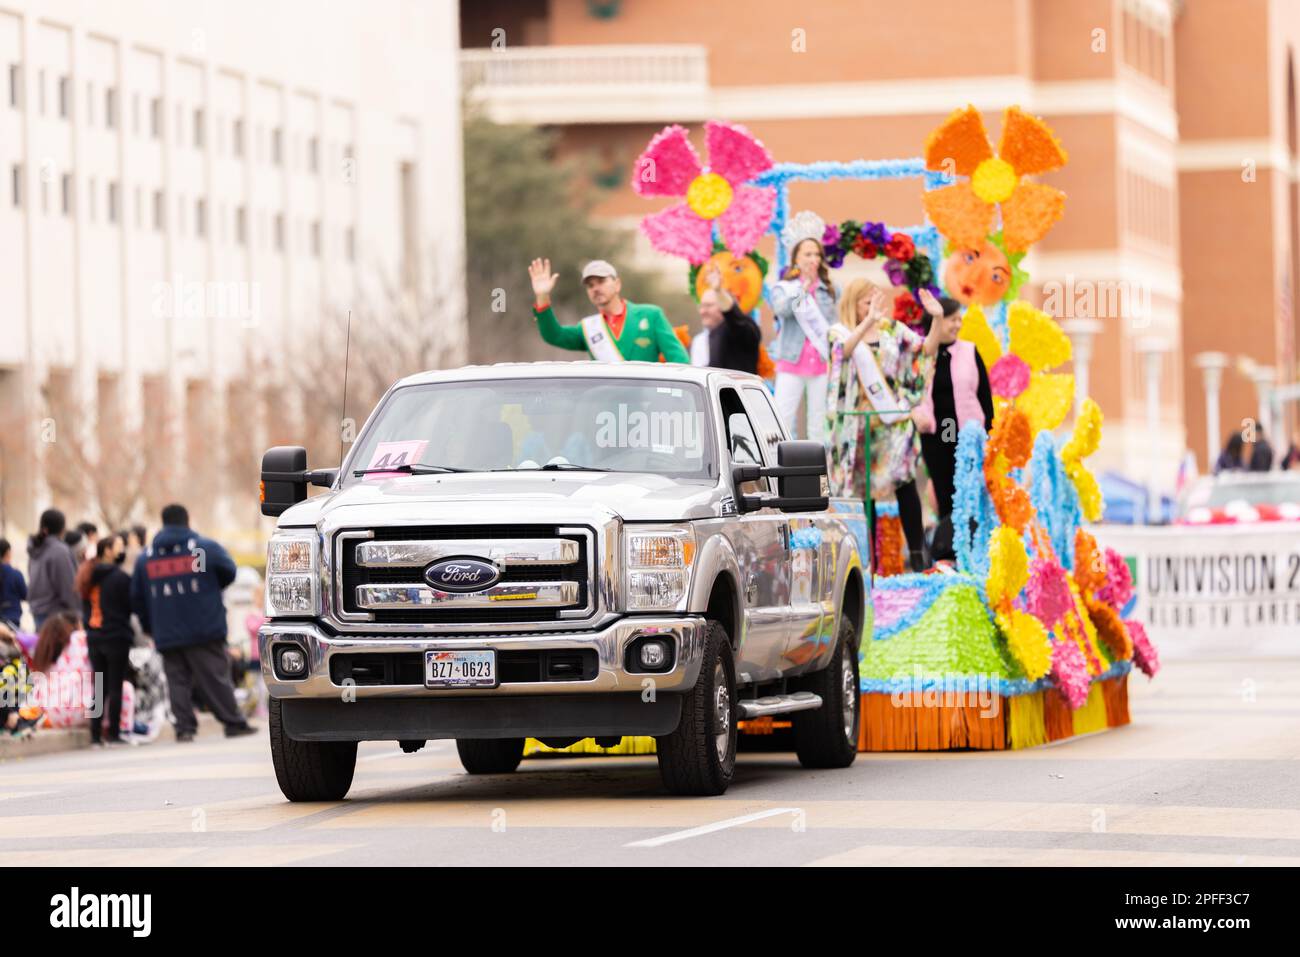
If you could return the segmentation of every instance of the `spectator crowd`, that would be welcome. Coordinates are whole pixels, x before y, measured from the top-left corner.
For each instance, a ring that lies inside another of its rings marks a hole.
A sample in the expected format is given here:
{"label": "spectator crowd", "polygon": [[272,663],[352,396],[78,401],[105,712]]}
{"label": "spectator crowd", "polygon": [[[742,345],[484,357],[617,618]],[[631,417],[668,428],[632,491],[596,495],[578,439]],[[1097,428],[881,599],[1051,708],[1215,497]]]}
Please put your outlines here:
{"label": "spectator crowd", "polygon": [[[105,746],[152,741],[170,720],[178,742],[192,741],[198,730],[195,706],[211,712],[231,738],[257,732],[244,715],[250,696],[247,685],[256,679],[256,655],[230,653],[223,591],[236,579],[236,565],[223,545],[192,530],[185,507],[173,504],[161,510],[162,527],[150,540],[144,526],[102,533],[94,523],[84,521],[69,530],[64,513],[54,508],[44,511],[27,544],[26,575],[13,564],[13,544],[0,537],[0,736],[28,737],[43,730],[88,726],[92,745]],[[261,617],[251,614],[247,626],[253,636]],[[25,631],[24,605],[33,627]]]}

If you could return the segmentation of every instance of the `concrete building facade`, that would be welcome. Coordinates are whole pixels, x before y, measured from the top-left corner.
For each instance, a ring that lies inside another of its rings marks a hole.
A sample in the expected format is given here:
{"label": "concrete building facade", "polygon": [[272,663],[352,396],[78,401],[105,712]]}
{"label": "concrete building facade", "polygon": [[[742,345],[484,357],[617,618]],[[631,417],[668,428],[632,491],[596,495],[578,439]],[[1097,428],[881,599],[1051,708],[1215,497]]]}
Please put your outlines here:
{"label": "concrete building facade", "polygon": [[[872,0],[798,5],[760,0],[726,11],[685,0],[462,2],[463,76],[473,95],[498,120],[559,126],[563,151],[592,161],[602,214],[629,227],[655,208],[628,189],[629,170],[650,136],[671,121],[698,130],[706,118],[746,123],[780,162],[917,157],[927,135],[952,109],[971,103],[981,110],[996,142],[1002,109],[1014,103],[1047,119],[1071,154],[1068,166],[1041,178],[1067,192],[1066,216],[1023,262],[1032,279],[1023,295],[1052,308],[1087,361],[1088,388],[1106,414],[1105,439],[1094,464],[1172,490],[1184,450],[1193,449],[1203,470],[1224,440],[1207,444],[1201,352],[1219,350],[1230,356],[1222,393],[1222,428],[1259,411],[1249,363],[1295,380],[1295,297],[1286,292],[1294,252],[1295,106],[1288,65],[1300,31],[1300,7],[1280,0],[939,0],[917,7]],[[922,221],[919,182],[838,183],[794,185],[790,208],[813,208],[827,219],[879,219],[901,226]],[[1253,156],[1256,179],[1242,183],[1243,162]]]}
{"label": "concrete building facade", "polygon": [[[196,504],[208,527],[249,529],[259,522],[247,496],[227,494],[234,484],[256,496],[256,463],[264,442],[300,435],[304,417],[336,414],[342,368],[305,401],[284,387],[286,365],[314,349],[322,324],[336,322],[373,278],[407,273],[422,256],[434,256],[448,275],[460,275],[464,252],[456,4],[398,0],[384,4],[233,0],[220,4],[140,0],[127,4],[69,0],[0,0],[0,326],[0,409],[4,419],[0,495],[6,532],[30,530],[39,510],[51,504],[93,515],[96,502],[61,500],[60,471],[68,461],[110,473],[115,456],[147,456],[158,487]],[[446,301],[448,335],[463,354],[465,330],[463,298]]]}

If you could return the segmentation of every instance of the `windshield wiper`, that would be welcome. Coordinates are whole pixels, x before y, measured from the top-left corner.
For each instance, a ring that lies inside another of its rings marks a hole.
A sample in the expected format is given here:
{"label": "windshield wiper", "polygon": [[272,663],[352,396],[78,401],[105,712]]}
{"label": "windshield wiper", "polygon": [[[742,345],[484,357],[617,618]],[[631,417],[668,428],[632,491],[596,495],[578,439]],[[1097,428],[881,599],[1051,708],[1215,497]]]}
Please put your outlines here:
{"label": "windshield wiper", "polygon": [[401,465],[354,470],[353,475],[359,477],[369,474],[392,473],[412,474],[417,475],[445,473],[461,473],[473,470],[454,467],[416,463],[414,464],[405,463]]}
{"label": "windshield wiper", "polygon": [[608,468],[568,463],[548,463],[531,468],[516,467],[492,469],[491,472],[525,471],[543,471],[574,470],[604,472],[614,471]]}

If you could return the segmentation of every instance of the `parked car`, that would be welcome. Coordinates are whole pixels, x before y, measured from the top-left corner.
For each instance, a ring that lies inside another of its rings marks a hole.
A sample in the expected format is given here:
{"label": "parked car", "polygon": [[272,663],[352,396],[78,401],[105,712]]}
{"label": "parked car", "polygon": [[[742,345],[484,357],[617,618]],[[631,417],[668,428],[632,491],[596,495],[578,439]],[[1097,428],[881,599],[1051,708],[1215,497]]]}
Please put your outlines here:
{"label": "parked car", "polygon": [[[266,622],[258,636],[269,694],[272,757],[281,791],[294,801],[340,800],[351,786],[358,740],[394,740],[411,753],[431,739],[453,738],[470,774],[515,771],[528,736],[559,748],[589,737],[608,747],[626,735],[654,735],[663,784],[674,794],[720,794],[733,781],[739,720],[788,714],[799,759],[808,768],[844,768],[855,759],[859,728],[858,649],[870,626],[866,523],[861,502],[831,500],[825,495],[826,454],[821,443],[788,440],[762,380],[746,374],[687,366],[629,362],[507,364],[419,374],[396,383],[373,411],[341,469],[308,470],[303,448],[274,447],[263,457],[263,512],[280,517],[267,551]],[[307,499],[309,483],[329,490]]]}
{"label": "parked car", "polygon": [[1190,489],[1181,502],[1177,524],[1192,525],[1249,524],[1259,522],[1300,521],[1300,473],[1279,472],[1225,472],[1211,478],[1202,479]]}

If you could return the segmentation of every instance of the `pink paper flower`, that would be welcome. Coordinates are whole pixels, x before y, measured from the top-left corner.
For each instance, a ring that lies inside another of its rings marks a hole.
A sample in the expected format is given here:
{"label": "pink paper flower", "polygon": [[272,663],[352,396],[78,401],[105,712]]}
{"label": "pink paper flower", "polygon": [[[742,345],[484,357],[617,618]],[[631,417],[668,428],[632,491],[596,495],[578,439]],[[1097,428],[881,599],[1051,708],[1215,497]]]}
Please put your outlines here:
{"label": "pink paper flower", "polygon": [[1073,601],[1064,568],[1058,563],[1035,558],[1031,564],[1029,581],[1026,588],[1027,610],[1050,630],[1071,609]]}
{"label": "pink paper flower", "polygon": [[1007,353],[997,360],[989,371],[991,389],[995,395],[1009,399],[1014,399],[1028,387],[1031,375],[1031,369],[1025,361],[1012,353]]}
{"label": "pink paper flower", "polygon": [[1106,574],[1106,584],[1097,591],[1097,597],[1121,612],[1132,596],[1132,579],[1130,569],[1122,557],[1113,549],[1107,548],[1105,552]]}
{"label": "pink paper flower", "polygon": [[1089,694],[1090,680],[1085,659],[1073,639],[1063,638],[1053,643],[1052,656],[1052,677],[1058,689],[1066,698],[1071,708],[1076,710],[1086,703]]}
{"label": "pink paper flower", "polygon": [[1134,662],[1149,678],[1154,677],[1160,667],[1158,652],[1146,632],[1143,624],[1135,619],[1126,619],[1125,623],[1131,639],[1134,652]]}
{"label": "pink paper flower", "polygon": [[770,223],[776,200],[776,189],[743,184],[774,165],[769,151],[743,127],[711,120],[705,126],[709,165],[703,167],[682,126],[671,125],[655,136],[635,163],[632,187],[641,197],[682,196],[684,201],[643,219],[640,227],[658,251],[685,258],[695,264],[704,262],[713,254],[712,228],[715,220],[728,250],[738,255],[752,250]]}

